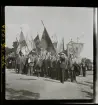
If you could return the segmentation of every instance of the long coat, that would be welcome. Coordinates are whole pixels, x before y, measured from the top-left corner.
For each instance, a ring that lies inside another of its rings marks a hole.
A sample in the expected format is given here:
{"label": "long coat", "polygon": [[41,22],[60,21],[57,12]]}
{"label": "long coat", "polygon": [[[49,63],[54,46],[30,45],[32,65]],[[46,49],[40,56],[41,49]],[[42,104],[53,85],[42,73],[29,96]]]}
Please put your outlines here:
{"label": "long coat", "polygon": [[57,80],[60,80],[60,60],[57,60],[56,68],[57,74]]}
{"label": "long coat", "polygon": [[[67,58],[61,58],[60,61],[60,80],[63,84],[64,83],[65,77],[65,70],[67,69],[67,65],[68,61]],[[67,73],[67,75],[68,75],[68,74]]]}
{"label": "long coat", "polygon": [[51,76],[52,78],[56,78],[56,58],[52,58],[51,61],[51,73],[52,75]]}

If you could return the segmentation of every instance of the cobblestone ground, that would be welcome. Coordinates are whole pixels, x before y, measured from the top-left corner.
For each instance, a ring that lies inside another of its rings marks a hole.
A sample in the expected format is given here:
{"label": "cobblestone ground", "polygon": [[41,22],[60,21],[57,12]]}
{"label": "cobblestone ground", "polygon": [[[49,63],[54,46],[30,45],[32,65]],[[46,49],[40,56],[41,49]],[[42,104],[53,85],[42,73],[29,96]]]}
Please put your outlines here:
{"label": "cobblestone ground", "polygon": [[39,77],[39,78],[35,76],[28,76],[20,74],[16,74],[14,70],[8,69],[6,69],[6,92],[5,96],[7,100],[19,100],[26,99],[24,100],[43,99],[89,99],[93,98],[93,72],[91,71],[87,71],[87,77],[77,76],[77,82],[75,83],[70,82],[70,80],[69,80],[63,83],[65,84],[60,83],[60,81],[56,80],[51,80],[53,79]]}

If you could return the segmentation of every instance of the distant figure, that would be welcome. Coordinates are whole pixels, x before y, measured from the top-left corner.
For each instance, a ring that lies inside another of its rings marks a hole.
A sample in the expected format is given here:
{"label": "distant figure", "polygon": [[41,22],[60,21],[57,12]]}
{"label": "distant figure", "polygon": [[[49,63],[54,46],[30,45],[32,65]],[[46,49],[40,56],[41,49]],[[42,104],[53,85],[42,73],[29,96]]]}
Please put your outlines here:
{"label": "distant figure", "polygon": [[86,77],[86,66],[84,61],[82,64],[82,69],[83,77]]}
{"label": "distant figure", "polygon": [[22,74],[23,74],[24,64],[24,57],[21,53],[20,58],[20,69],[19,73]]}
{"label": "distant figure", "polygon": [[16,73],[19,73],[20,69],[20,56],[18,55],[16,55],[16,60],[15,69]]}

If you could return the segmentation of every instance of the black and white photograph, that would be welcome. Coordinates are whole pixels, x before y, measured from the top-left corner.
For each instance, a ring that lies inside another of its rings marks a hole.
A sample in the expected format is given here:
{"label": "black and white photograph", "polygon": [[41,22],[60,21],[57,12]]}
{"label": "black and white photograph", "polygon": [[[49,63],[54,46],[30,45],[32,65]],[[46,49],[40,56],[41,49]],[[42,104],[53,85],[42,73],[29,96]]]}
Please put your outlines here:
{"label": "black and white photograph", "polygon": [[76,99],[74,100],[81,99],[94,99],[94,90],[93,79],[94,75],[93,62],[93,17],[93,8],[79,7],[59,7],[29,6],[6,6],[5,9],[5,60],[6,64],[5,69],[5,99],[8,100],[51,100],[55,99],[57,100],[62,99],[66,100],[71,99],[69,100]]}

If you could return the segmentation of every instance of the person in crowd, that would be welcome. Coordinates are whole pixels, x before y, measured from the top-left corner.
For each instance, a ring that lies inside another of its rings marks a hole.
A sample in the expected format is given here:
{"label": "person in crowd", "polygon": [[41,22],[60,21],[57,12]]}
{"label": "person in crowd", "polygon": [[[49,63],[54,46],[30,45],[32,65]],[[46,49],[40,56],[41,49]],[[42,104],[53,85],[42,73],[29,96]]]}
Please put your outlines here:
{"label": "person in crowd", "polygon": [[64,83],[65,77],[65,57],[63,52],[60,56],[60,79],[61,83]]}
{"label": "person in crowd", "polygon": [[51,77],[52,79],[56,79],[56,58],[53,54],[51,61]]}
{"label": "person in crowd", "polygon": [[42,65],[42,61],[40,57],[41,57],[40,54],[37,58],[36,65],[35,66],[36,72],[38,77],[40,77],[41,69]]}
{"label": "person in crowd", "polygon": [[60,56],[58,54],[57,59],[56,70],[57,74],[56,72],[57,76],[56,75],[58,81],[59,79],[60,81]]}
{"label": "person in crowd", "polygon": [[44,68],[45,72],[45,77],[49,76],[48,75],[48,65],[47,61],[48,57],[47,58],[47,53],[46,53],[44,62],[45,64],[45,70]]}
{"label": "person in crowd", "polygon": [[71,82],[76,82],[76,76],[75,65],[73,59],[73,55],[71,55]]}
{"label": "person in crowd", "polygon": [[83,77],[86,77],[86,69],[85,62],[83,62],[82,65],[82,69]]}
{"label": "person in crowd", "polygon": [[23,55],[21,51],[20,52],[20,57],[19,55],[20,62],[20,66],[19,73],[22,74],[23,72],[24,65],[23,62],[24,62],[23,59]]}
{"label": "person in crowd", "polygon": [[15,69],[16,73],[19,73],[20,69],[20,56],[16,55],[16,60]]}
{"label": "person in crowd", "polygon": [[48,77],[51,77],[51,63],[50,54],[47,59],[48,71]]}
{"label": "person in crowd", "polygon": [[24,74],[24,69],[25,61],[25,57],[22,53],[21,60],[21,74]]}
{"label": "person in crowd", "polygon": [[42,64],[41,69],[41,77],[44,77],[44,73],[45,69],[44,71],[45,67],[45,60],[44,62],[45,59],[43,55],[41,55]]}
{"label": "person in crowd", "polygon": [[34,58],[32,54],[32,52],[29,56],[28,63],[29,63],[28,74],[29,75],[33,75],[34,71],[33,72],[34,62]]}
{"label": "person in crowd", "polygon": [[28,58],[29,58],[27,54],[25,57],[26,62],[25,60],[24,70],[24,74],[27,74],[28,73],[28,69],[29,65],[28,62]]}
{"label": "person in crowd", "polygon": [[65,59],[65,81],[67,81],[69,77],[68,68],[68,60],[66,56]]}
{"label": "person in crowd", "polygon": [[26,59],[26,55],[25,57],[22,53],[22,66],[23,64],[22,74],[25,74],[25,67]]}

